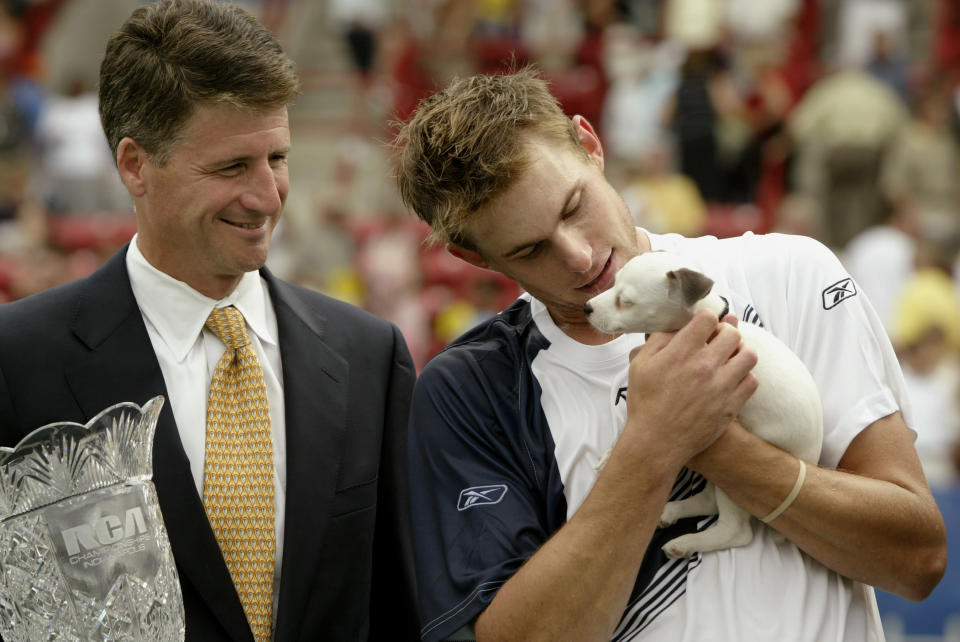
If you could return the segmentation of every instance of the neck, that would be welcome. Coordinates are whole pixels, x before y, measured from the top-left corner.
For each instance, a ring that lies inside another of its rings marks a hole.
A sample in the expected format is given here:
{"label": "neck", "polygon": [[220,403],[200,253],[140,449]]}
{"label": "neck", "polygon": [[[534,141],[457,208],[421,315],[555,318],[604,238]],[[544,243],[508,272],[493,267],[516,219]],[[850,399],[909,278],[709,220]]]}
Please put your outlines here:
{"label": "neck", "polygon": [[145,241],[139,233],[136,238],[136,245],[144,259],[155,269],[175,279],[184,283],[204,296],[216,300],[223,299],[235,290],[243,278],[243,274],[237,275],[217,275],[205,274],[194,269],[192,264],[172,255],[164,255]]}

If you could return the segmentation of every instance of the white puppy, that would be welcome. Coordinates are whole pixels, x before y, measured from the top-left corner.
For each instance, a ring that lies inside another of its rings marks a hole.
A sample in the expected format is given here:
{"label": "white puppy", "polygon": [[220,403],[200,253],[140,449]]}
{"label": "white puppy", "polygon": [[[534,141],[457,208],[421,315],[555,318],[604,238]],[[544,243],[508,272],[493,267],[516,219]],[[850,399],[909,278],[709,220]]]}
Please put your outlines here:
{"label": "white puppy", "polygon": [[[685,266],[676,255],[660,251],[643,253],[627,262],[618,273],[613,287],[588,301],[585,310],[592,325],[606,333],[676,331],[688,322],[698,310],[707,309],[721,318],[728,312],[728,302],[712,290],[713,281],[706,276]],[[741,424],[754,434],[805,461],[814,463],[818,460],[822,443],[822,411],[817,387],[806,367],[790,349],[772,334],[753,324],[741,323],[739,328],[743,342],[756,352],[759,360],[753,371],[759,382],[758,388],[743,407],[738,418]],[[670,557],[687,557],[696,553],[747,545],[753,536],[749,513],[737,505],[721,490],[709,483],[701,493],[682,500],[667,502],[661,517],[660,526],[670,525],[680,518],[718,514],[718,522],[703,531],[674,538],[662,547]]]}

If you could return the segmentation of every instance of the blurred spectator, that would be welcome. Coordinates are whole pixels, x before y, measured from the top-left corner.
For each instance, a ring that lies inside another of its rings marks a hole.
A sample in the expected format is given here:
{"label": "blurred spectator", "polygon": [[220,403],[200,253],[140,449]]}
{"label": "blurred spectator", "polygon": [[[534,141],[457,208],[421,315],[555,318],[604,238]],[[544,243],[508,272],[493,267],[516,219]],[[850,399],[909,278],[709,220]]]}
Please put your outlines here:
{"label": "blurred spectator", "polygon": [[[602,115],[609,84],[604,63],[604,44],[606,31],[618,22],[620,16],[615,0],[582,0],[584,26],[584,34],[575,58],[574,79],[587,80],[590,84],[582,91],[578,92],[578,104],[569,106],[566,113],[579,113],[598,126],[602,126]],[[596,132],[602,136],[602,128]]]}
{"label": "blurred spectator", "polygon": [[725,201],[742,203],[755,202],[766,209],[765,214],[770,219],[785,190],[785,170],[788,148],[783,131],[784,120],[795,102],[792,86],[788,83],[784,64],[785,49],[782,43],[757,43],[737,56],[733,73],[742,79],[736,82],[742,97],[742,108],[729,114],[721,123],[720,134],[721,163],[724,168]]}
{"label": "blurred spectator", "polygon": [[476,68],[476,64],[472,57],[471,38],[477,18],[474,0],[438,0],[434,5],[433,17],[434,31],[420,41],[429,48],[423,62],[429,67],[429,76],[440,86],[446,84],[455,77],[472,74]]}
{"label": "blurred spectator", "polygon": [[472,284],[466,298],[452,298],[449,302],[439,310],[434,319],[433,328],[435,334],[441,345],[445,346],[468,330],[483,321],[497,314],[501,308],[499,281],[492,276],[489,278],[478,278],[472,279]]}
{"label": "blurred spectator", "polygon": [[26,115],[16,103],[6,78],[0,75],[0,156],[7,158],[21,155],[26,152],[30,137],[30,133]]}
{"label": "blurred spectator", "polygon": [[899,98],[889,87],[866,72],[852,68],[836,72],[817,82],[798,103],[788,118],[787,126],[797,152],[794,177],[797,188],[819,200],[824,210],[823,242],[835,248],[840,249],[859,232],[877,222],[881,206],[877,185],[882,154],[908,116],[906,109]]}
{"label": "blurred spectator", "polygon": [[520,6],[517,0],[474,0],[475,12],[470,44],[474,67],[477,73],[498,73],[513,59],[521,64],[526,62],[527,56],[520,34]]}
{"label": "blurred spectator", "polygon": [[878,33],[885,41],[885,47],[892,52],[902,51],[906,45],[908,21],[907,3],[901,0],[836,0],[835,7],[837,11],[837,62],[845,66],[864,67],[870,60],[875,51]]}
{"label": "blurred spectator", "polygon": [[665,0],[663,23],[664,36],[688,50],[710,50],[720,45],[723,36],[725,17],[723,0]]}
{"label": "blurred spectator", "polygon": [[666,108],[676,90],[678,79],[678,70],[683,54],[671,41],[656,42],[645,37],[636,27],[622,24],[607,29],[604,41],[604,62],[605,72],[610,84],[605,103],[602,121],[606,156],[612,161],[633,161],[648,153],[666,133],[664,117]]}
{"label": "blurred spectator", "polygon": [[622,190],[622,195],[629,208],[637,225],[656,233],[674,232],[689,236],[698,236],[703,232],[707,216],[707,209],[694,181],[676,171],[671,143],[667,138],[662,137],[650,145],[639,161],[632,164],[635,174]]}
{"label": "blurred spectator", "polygon": [[960,301],[957,297],[950,277],[939,268],[923,268],[906,284],[897,302],[893,339],[899,355],[916,421],[917,438],[916,445],[929,483],[935,487],[946,487],[957,480],[950,453],[960,437],[960,363],[958,357],[960,346]]}
{"label": "blurred spectator", "polygon": [[415,364],[419,370],[430,356],[431,336],[429,318],[419,299],[423,282],[419,265],[419,250],[424,237],[421,225],[408,217],[405,211],[387,211],[368,237],[358,244],[356,263],[358,271],[365,285],[364,308],[396,324],[406,340]]}
{"label": "blurred spectator", "polygon": [[409,16],[397,16],[381,35],[381,57],[386,81],[392,100],[391,118],[403,122],[411,116],[420,99],[429,94],[435,86],[429,67],[424,61],[425,51],[424,45],[414,29]]}
{"label": "blurred spectator", "polygon": [[550,72],[569,67],[583,39],[585,28],[578,8],[579,2],[575,0],[524,0],[520,19],[521,39],[532,60],[545,71]]}
{"label": "blurred spectator", "polygon": [[916,209],[906,204],[895,204],[890,208],[884,220],[879,224],[871,226],[854,236],[843,250],[841,257],[848,271],[871,301],[891,337],[894,333],[895,304],[901,290],[915,272],[917,257],[916,247],[920,230],[919,217]]}
{"label": "blurred spectator", "polygon": [[783,38],[787,24],[797,12],[800,6],[800,0],[725,0],[725,22],[730,37],[741,46],[759,43],[769,44]]}
{"label": "blurred spectator", "polygon": [[476,0],[476,20],[474,28],[474,35],[486,38],[513,40],[518,36],[519,26],[518,22],[519,12],[519,6],[516,0]]}
{"label": "blurred spectator", "polygon": [[28,178],[29,147],[31,136],[30,116],[18,99],[14,87],[17,76],[16,67],[21,41],[21,31],[19,23],[4,5],[0,5],[0,223],[13,219],[23,199]]}
{"label": "blurred spectator", "polygon": [[917,95],[913,117],[900,131],[893,141],[884,161],[881,176],[881,186],[884,193],[892,202],[919,210],[922,235],[929,239],[938,239],[948,247],[954,246],[960,232],[960,189],[957,184],[960,177],[960,159],[956,141],[950,133],[951,93],[949,87],[940,82],[934,82]]}
{"label": "blurred spectator", "polygon": [[662,31],[663,13],[667,0],[621,0],[618,4],[622,12],[624,21],[629,23],[639,28],[646,34],[660,36]]}
{"label": "blurred spectator", "polygon": [[871,50],[866,66],[867,71],[889,86],[905,101],[910,101],[910,63],[904,50],[895,46],[895,39],[888,31],[878,30],[874,32]]}
{"label": "blurred spectator", "polygon": [[70,83],[65,95],[49,97],[40,115],[36,133],[42,179],[42,191],[46,206],[52,213],[73,212],[131,211],[131,206],[126,191],[119,178],[112,155],[100,124],[96,92],[87,90],[78,79]]}
{"label": "blurred spectator", "polygon": [[326,204],[319,202],[305,207],[313,209],[304,216],[292,216],[291,204],[288,200],[286,214],[275,234],[279,258],[273,256],[268,266],[275,272],[296,283],[328,294],[338,289],[338,298],[345,299],[348,292],[352,303],[357,293],[348,289],[350,285],[344,278],[350,273],[357,250],[355,240],[350,230],[351,217],[340,203],[333,202]]}
{"label": "blurred spectator", "polygon": [[822,213],[818,201],[808,195],[800,193],[790,193],[779,202],[771,231],[779,233],[804,235],[814,238],[820,238],[820,228],[822,220]]}
{"label": "blurred spectator", "polygon": [[894,346],[911,344],[924,335],[931,325],[939,327],[944,335],[946,347],[953,351],[960,351],[960,300],[955,293],[955,285],[942,249],[939,245],[920,241],[917,246],[916,272],[902,288],[895,305],[893,339]]}
{"label": "blurred spectator", "polygon": [[353,118],[352,129],[359,132],[366,131],[366,121],[363,117],[367,111],[368,92],[370,90],[377,57],[380,34],[390,18],[390,12],[386,0],[329,0],[327,5],[328,19],[335,33],[339,34],[346,45],[353,70],[351,112]]}
{"label": "blurred spectator", "polygon": [[18,155],[0,151],[0,225],[11,223],[15,220],[22,205],[26,198],[29,175],[28,168],[26,161]]}
{"label": "blurred spectator", "polygon": [[[796,103],[820,74],[819,50],[821,43],[821,17],[820,0],[798,0],[794,14],[784,18],[782,13],[767,18],[768,27],[764,35],[758,34],[752,39],[732,47],[735,82],[744,96],[744,136],[748,137],[738,160],[732,178],[738,181],[741,198],[756,203],[762,214],[762,225],[754,231],[769,231],[778,224],[776,219],[782,202],[788,195],[791,154],[790,142],[785,132],[785,120]],[[772,13],[780,3],[773,2],[774,8],[766,9]]]}
{"label": "blurred spectator", "polygon": [[681,67],[677,89],[665,112],[676,138],[680,171],[694,181],[706,202],[716,202],[724,200],[724,186],[717,133],[721,123],[728,118],[736,118],[742,109],[741,99],[733,84],[721,54],[715,50],[694,50],[689,52]]}
{"label": "blurred spectator", "polygon": [[[0,6],[0,106],[0,139],[10,139],[12,135],[32,137],[46,92],[37,84],[40,71],[39,56],[30,47],[34,35],[23,21],[30,5],[24,2],[2,2]],[[10,121],[8,109],[13,109],[16,113]],[[34,7],[38,13],[42,7]]]}

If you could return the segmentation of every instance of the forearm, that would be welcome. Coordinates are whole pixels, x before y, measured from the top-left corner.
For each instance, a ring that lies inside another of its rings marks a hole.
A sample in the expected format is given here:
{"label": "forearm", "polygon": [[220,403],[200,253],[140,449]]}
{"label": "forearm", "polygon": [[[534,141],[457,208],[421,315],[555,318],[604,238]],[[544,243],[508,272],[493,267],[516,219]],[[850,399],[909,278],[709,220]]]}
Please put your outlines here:
{"label": "forearm", "polygon": [[478,640],[609,640],[625,609],[646,550],[658,523],[658,519],[679,469],[650,468],[641,475],[629,468],[631,461],[615,454],[610,459],[587,498],[572,518],[541,547],[499,591],[496,597],[478,619],[475,627]]}
{"label": "forearm", "polygon": [[[945,533],[942,519],[919,470],[919,463],[885,468],[882,461],[872,463],[858,457],[855,440],[837,471],[807,464],[806,479],[794,503],[771,524],[810,556],[843,576],[913,599],[921,599],[929,593],[942,575],[945,556]],[[775,509],[792,490],[799,470],[799,464],[795,457],[764,442],[738,426],[734,426],[717,442],[708,457],[699,457],[693,465],[727,493],[735,501],[756,516],[763,517]],[[863,433],[857,439],[871,440],[876,437]]]}
{"label": "forearm", "polygon": [[925,598],[943,575],[939,560],[941,544],[945,541],[944,527],[933,502],[914,492],[889,481],[874,479],[852,473],[809,466],[803,499],[776,521],[774,526],[815,559],[844,576],[914,600]]}

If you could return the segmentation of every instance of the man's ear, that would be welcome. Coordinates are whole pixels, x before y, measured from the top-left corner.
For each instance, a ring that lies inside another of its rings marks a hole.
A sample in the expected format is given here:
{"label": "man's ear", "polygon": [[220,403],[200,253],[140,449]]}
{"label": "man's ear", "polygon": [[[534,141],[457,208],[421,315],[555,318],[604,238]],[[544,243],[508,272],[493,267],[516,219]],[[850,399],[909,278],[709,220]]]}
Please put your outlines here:
{"label": "man's ear", "polygon": [[477,267],[486,269],[490,269],[486,261],[477,252],[449,242],[446,246],[446,250],[455,257]]}
{"label": "man's ear", "polygon": [[146,190],[145,171],[149,160],[145,150],[133,139],[129,137],[125,137],[119,142],[116,153],[117,167],[122,181],[132,196],[136,198],[143,196]]}
{"label": "man's ear", "polygon": [[577,133],[581,145],[587,153],[590,158],[596,162],[602,171],[604,167],[604,159],[602,146],[600,140],[593,127],[586,118],[580,115],[575,115],[572,119],[573,124]]}

